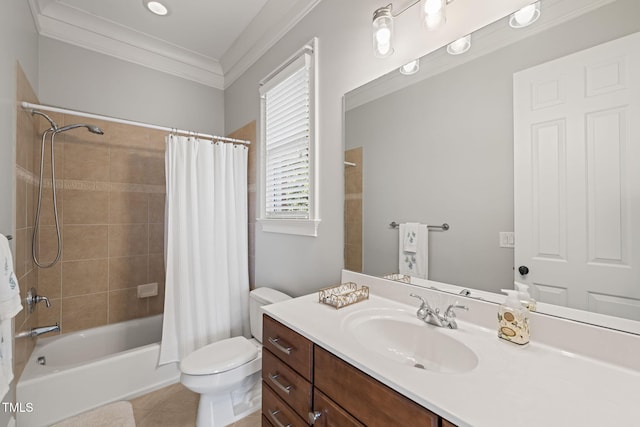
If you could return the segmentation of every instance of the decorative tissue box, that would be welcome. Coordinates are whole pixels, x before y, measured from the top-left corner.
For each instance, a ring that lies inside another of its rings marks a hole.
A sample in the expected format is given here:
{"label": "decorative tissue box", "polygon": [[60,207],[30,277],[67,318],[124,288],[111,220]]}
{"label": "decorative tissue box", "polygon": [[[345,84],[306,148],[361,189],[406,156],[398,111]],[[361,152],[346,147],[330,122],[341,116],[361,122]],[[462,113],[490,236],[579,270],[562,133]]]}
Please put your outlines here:
{"label": "decorative tissue box", "polygon": [[349,282],[321,289],[319,292],[319,302],[335,307],[337,309],[365,300],[369,298],[369,288],[363,285],[359,289],[357,284],[352,282]]}

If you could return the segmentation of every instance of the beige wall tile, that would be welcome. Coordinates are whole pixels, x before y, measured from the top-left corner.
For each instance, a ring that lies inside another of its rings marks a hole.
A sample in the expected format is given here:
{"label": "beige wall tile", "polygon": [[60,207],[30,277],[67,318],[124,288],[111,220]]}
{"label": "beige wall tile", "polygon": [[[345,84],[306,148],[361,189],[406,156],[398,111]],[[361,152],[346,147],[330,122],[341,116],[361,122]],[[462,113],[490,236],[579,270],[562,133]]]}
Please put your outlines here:
{"label": "beige wall tile", "polygon": [[63,298],[80,295],[89,294],[100,292],[106,292],[108,289],[108,268],[109,264],[107,259],[100,259],[98,260],[68,261],[62,262],[62,294]]}
{"label": "beige wall tile", "polygon": [[149,257],[148,281],[153,282],[164,283],[165,279],[165,273],[164,254],[150,254]]}
{"label": "beige wall tile", "polygon": [[148,248],[150,254],[160,253],[164,253],[164,224],[149,224],[149,250]]}
{"label": "beige wall tile", "polygon": [[145,184],[145,170],[147,163],[147,158],[149,154],[140,149],[133,149],[126,147],[112,146],[110,150],[110,172],[111,182],[141,184]]}
{"label": "beige wall tile", "polygon": [[130,289],[118,290],[109,292],[109,323],[113,323],[137,318],[146,316],[148,313],[148,303],[146,298],[142,299],[137,298],[137,291],[134,287]]}
{"label": "beige wall tile", "polygon": [[109,258],[109,289],[110,291],[134,287],[147,283],[149,258],[146,254],[141,256]]}
{"label": "beige wall tile", "polygon": [[165,206],[165,199],[166,195],[161,193],[149,193],[149,204],[148,223],[160,223],[164,224]]}
{"label": "beige wall tile", "polygon": [[122,224],[147,223],[148,217],[149,193],[126,192],[110,191],[110,198],[111,201],[110,206],[109,222],[112,224]]}
{"label": "beige wall tile", "polygon": [[108,255],[108,225],[66,225],[61,228],[63,228],[63,242],[64,247],[62,260],[67,261],[106,258]]}
{"label": "beige wall tile", "polygon": [[361,244],[362,240],[362,227],[354,224],[346,224],[345,229],[345,244]]}
{"label": "beige wall tile", "polygon": [[63,333],[66,333],[89,328],[100,326],[107,324],[108,298],[108,292],[65,298],[62,301],[62,321],[61,328]]}
{"label": "beige wall tile", "polygon": [[165,162],[164,153],[157,153],[153,152],[146,158],[145,167],[144,183],[151,185],[165,185]]}
{"label": "beige wall tile", "polygon": [[[64,178],[64,155],[65,139],[64,135],[58,134],[54,140],[53,150],[55,161],[55,176],[57,180]],[[47,129],[48,123],[47,121],[47,126],[43,126],[42,130],[38,132],[34,132],[34,140],[35,142],[33,154],[34,170],[34,174],[38,179],[40,175],[40,164],[42,156],[42,140],[43,132]],[[43,171],[43,177],[47,179],[51,179],[51,142],[50,133],[48,133],[45,141]],[[42,119],[44,123],[46,121]]]}
{"label": "beige wall tile", "polygon": [[56,299],[61,298],[62,292],[62,263],[58,263],[50,268],[42,269],[38,269],[38,283],[37,287],[39,294],[46,296],[50,299]]}
{"label": "beige wall tile", "polygon": [[16,229],[15,242],[14,265],[14,272],[17,278],[20,279],[26,274],[27,270],[27,262],[28,250],[31,248],[29,236],[26,228]]}
{"label": "beige wall tile", "polygon": [[18,177],[16,179],[16,199],[15,203],[16,221],[16,229],[25,228],[27,225],[27,189],[28,183]]}
{"label": "beige wall tile", "polygon": [[358,244],[353,245],[345,244],[345,269],[357,272],[362,272],[362,246]]}
{"label": "beige wall tile", "polygon": [[[38,243],[37,254],[41,264],[48,264],[52,262],[56,256],[58,245],[57,235],[55,226],[45,226],[41,225],[38,230]],[[62,234],[60,238],[63,238]]]}
{"label": "beige wall tile", "polygon": [[109,181],[109,148],[108,144],[102,143],[91,143],[68,137],[67,135],[64,150],[64,179],[95,181]]}
{"label": "beige wall tile", "polygon": [[128,225],[109,225],[109,257],[117,257],[139,255],[148,253],[148,224],[130,224]]}
{"label": "beige wall tile", "polygon": [[345,222],[362,225],[362,198],[347,198],[345,201]]}
{"label": "beige wall tile", "polygon": [[109,217],[109,193],[105,191],[94,191],[76,190],[64,189],[63,203],[65,207],[64,220],[64,224],[107,224]]}
{"label": "beige wall tile", "polygon": [[[42,192],[42,197],[40,207],[40,225],[55,225],[55,216],[53,200],[53,189],[49,186],[44,186]],[[56,204],[58,212],[58,220],[61,225],[63,221],[64,189],[57,187],[56,190]],[[34,209],[37,209],[38,193],[38,187],[36,187],[34,197]]]}

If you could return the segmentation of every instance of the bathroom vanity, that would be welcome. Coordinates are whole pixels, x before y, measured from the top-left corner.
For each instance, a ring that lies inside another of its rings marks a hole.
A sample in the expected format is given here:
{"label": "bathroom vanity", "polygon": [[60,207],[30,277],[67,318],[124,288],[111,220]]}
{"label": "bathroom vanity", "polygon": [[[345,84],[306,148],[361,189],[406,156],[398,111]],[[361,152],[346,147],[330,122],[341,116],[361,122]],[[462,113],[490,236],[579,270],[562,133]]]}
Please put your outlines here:
{"label": "bathroom vanity", "polygon": [[[338,310],[319,303],[317,295],[313,294],[265,307],[263,349],[263,425],[376,426],[456,426],[460,427],[505,426],[570,426],[635,425],[640,417],[637,399],[640,394],[640,370],[585,355],[568,351],[566,347],[549,345],[547,320],[533,319],[532,343],[523,347],[498,340],[494,326],[496,305],[485,302],[463,300],[471,309],[459,317],[457,330],[435,327],[418,320],[415,315],[417,306],[407,294],[417,292],[438,307],[455,297],[363,275],[351,275],[372,288],[370,299]],[[606,346],[611,332],[618,339],[615,331],[590,331],[588,325],[566,325],[566,320],[552,318],[552,326],[563,334],[571,330],[577,335],[568,337],[566,342],[586,340]],[[638,336],[630,336],[627,351],[638,349]],[[591,333],[601,337],[594,340]],[[537,337],[535,326],[540,326]]]}
{"label": "bathroom vanity", "polygon": [[418,425],[428,427],[437,427],[441,425],[437,415],[412,401],[280,323],[265,315],[264,319],[263,388],[263,425],[278,427],[282,425],[303,426],[310,424],[321,426],[364,426]]}

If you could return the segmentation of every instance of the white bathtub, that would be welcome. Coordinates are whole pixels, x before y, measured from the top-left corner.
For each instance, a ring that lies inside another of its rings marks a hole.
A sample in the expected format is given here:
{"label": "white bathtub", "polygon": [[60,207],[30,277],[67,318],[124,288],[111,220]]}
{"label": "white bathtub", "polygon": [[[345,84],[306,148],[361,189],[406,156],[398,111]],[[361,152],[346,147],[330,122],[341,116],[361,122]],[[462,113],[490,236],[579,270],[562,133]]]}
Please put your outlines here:
{"label": "white bathtub", "polygon": [[[179,381],[180,372],[176,363],[158,367],[162,322],[162,315],[118,323],[53,337],[40,338],[17,384],[16,400],[24,405],[31,403],[34,411],[18,413],[18,427],[34,427],[47,426],[66,418],[117,400],[126,400]],[[46,365],[38,364],[38,358],[45,356]]]}

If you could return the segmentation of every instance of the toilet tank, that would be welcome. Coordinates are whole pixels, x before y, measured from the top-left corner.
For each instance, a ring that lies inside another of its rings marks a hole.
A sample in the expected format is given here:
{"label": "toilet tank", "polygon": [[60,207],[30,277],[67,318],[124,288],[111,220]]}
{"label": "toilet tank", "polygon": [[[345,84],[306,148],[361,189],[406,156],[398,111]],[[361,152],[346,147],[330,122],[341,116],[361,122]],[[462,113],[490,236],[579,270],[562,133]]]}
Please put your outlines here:
{"label": "toilet tank", "polygon": [[249,311],[251,334],[255,338],[260,342],[262,342],[262,306],[290,299],[291,297],[281,292],[271,288],[265,287],[261,287],[255,289],[250,292],[249,301]]}

